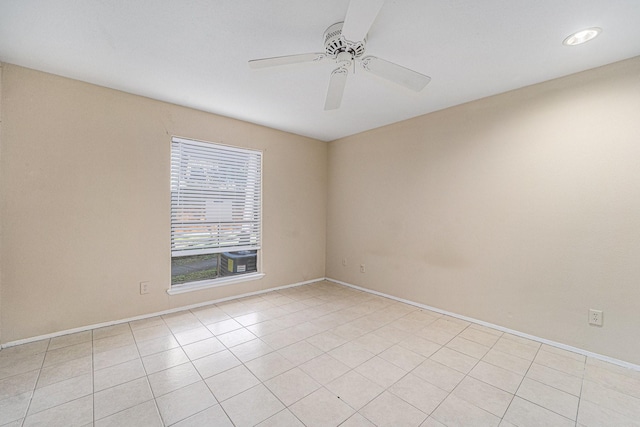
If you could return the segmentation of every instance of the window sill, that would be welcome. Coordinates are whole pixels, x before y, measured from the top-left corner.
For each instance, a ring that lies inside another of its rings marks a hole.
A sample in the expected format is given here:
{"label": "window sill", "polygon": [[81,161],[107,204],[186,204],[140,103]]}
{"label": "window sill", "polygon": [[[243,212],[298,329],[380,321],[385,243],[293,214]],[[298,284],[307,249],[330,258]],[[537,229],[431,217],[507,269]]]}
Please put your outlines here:
{"label": "window sill", "polygon": [[224,286],[237,283],[262,279],[266,275],[263,273],[253,273],[251,274],[246,274],[210,280],[189,283],[172,286],[167,292],[170,295],[175,295],[195,291],[218,287]]}

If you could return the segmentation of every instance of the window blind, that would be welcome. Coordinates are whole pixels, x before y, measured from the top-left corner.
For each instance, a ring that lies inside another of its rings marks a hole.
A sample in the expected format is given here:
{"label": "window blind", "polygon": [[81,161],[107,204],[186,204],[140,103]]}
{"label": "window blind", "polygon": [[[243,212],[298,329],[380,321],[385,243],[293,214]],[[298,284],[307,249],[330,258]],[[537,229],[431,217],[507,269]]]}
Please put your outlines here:
{"label": "window blind", "polygon": [[172,256],[184,256],[259,249],[261,232],[261,181],[262,153],[258,151],[238,148],[174,137],[171,148],[171,248]]}

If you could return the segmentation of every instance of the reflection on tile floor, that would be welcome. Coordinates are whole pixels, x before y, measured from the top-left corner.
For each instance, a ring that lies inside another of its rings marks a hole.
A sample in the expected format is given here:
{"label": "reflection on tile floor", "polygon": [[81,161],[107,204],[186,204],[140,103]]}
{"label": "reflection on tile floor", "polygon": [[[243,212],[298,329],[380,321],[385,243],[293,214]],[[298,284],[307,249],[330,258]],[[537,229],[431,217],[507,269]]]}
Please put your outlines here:
{"label": "reflection on tile floor", "polygon": [[176,313],[26,344],[0,351],[0,426],[279,426],[520,426],[640,426],[640,372],[631,370],[329,282],[320,282]]}

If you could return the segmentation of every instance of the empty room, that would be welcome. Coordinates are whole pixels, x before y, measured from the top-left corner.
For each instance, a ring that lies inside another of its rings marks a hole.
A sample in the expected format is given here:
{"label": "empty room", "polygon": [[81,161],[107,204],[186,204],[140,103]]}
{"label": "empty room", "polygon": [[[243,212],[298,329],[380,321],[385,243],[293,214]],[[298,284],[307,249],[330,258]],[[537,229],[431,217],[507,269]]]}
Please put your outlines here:
{"label": "empty room", "polygon": [[608,427],[640,425],[640,3],[636,0],[531,1],[411,0],[244,1],[0,0],[0,426],[237,426]]}

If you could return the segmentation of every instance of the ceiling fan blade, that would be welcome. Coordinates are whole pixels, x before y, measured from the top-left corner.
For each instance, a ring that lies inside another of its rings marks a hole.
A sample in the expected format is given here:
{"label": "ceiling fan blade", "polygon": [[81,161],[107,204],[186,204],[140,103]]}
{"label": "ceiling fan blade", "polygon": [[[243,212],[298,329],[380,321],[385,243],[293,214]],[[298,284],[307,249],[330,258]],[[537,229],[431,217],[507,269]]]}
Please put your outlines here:
{"label": "ceiling fan blade", "polygon": [[341,103],[348,74],[348,69],[340,67],[332,71],[331,75],[324,108],[326,110],[331,110],[339,108]]}
{"label": "ceiling fan blade", "polygon": [[249,63],[250,68],[256,69],[284,65],[307,62],[319,61],[325,58],[327,54],[321,53],[307,53],[303,54],[300,54],[260,59],[250,60]]}
{"label": "ceiling fan blade", "polygon": [[397,84],[417,92],[422,90],[430,81],[430,77],[388,61],[373,56],[369,56],[362,59],[361,64],[364,69],[378,76]]}
{"label": "ceiling fan blade", "polygon": [[342,35],[346,39],[353,42],[358,42],[364,40],[368,32],[379,12],[385,0],[351,0],[347,11],[342,30]]}

